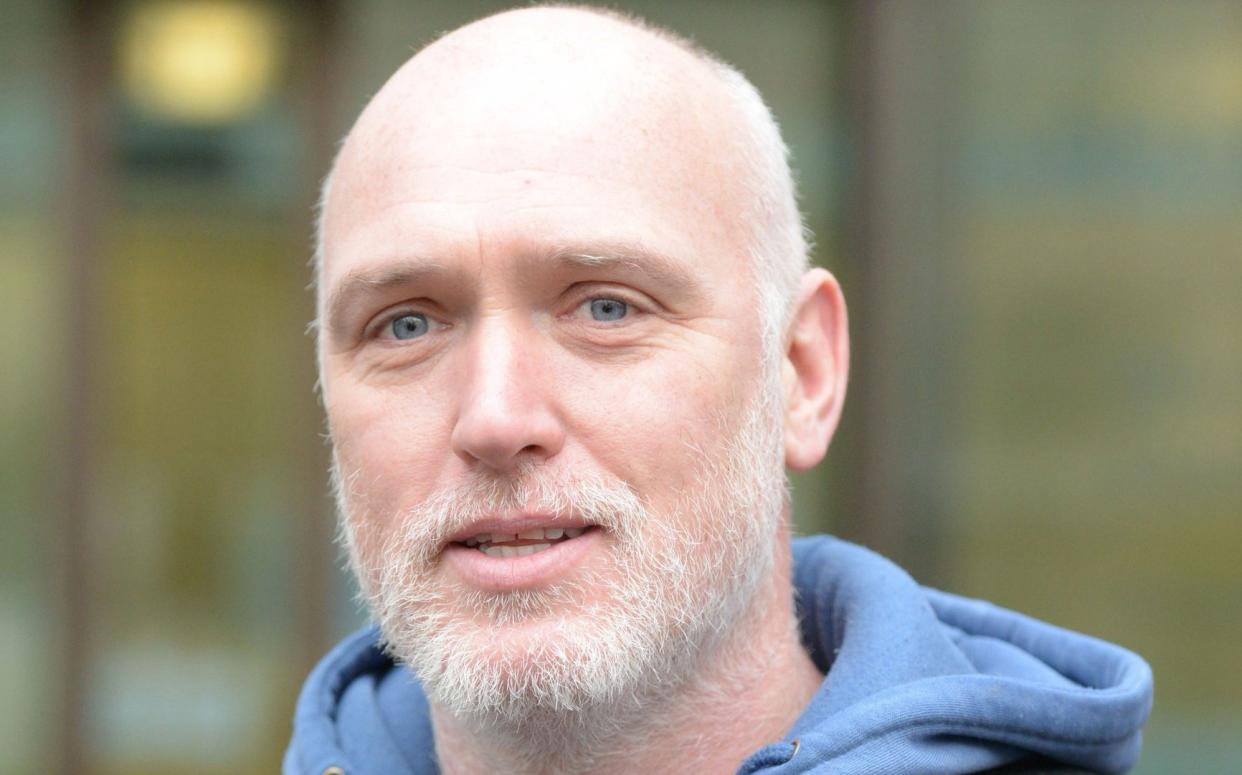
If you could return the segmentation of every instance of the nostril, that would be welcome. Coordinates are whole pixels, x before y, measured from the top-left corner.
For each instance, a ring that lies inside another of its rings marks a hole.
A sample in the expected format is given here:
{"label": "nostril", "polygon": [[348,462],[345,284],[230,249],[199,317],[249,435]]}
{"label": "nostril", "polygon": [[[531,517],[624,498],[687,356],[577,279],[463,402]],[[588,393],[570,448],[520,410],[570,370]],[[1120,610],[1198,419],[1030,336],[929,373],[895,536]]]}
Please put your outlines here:
{"label": "nostril", "polygon": [[452,445],[458,456],[471,465],[478,464],[498,470],[509,470],[529,462],[534,463],[548,459],[559,453],[564,437],[564,430],[555,414],[538,402],[527,406],[511,405],[501,411],[476,404],[467,408],[459,419],[453,432]]}

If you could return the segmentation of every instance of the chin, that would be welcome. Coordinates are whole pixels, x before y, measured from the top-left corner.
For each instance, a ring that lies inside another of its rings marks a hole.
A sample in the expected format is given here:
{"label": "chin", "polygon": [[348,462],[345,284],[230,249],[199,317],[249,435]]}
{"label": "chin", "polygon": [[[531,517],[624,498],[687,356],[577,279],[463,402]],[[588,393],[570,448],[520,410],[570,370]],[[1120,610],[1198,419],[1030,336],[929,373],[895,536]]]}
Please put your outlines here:
{"label": "chin", "polygon": [[613,707],[626,698],[649,693],[652,676],[669,676],[668,650],[652,647],[662,639],[652,628],[658,622],[628,615],[618,601],[603,601],[591,607],[546,591],[536,594],[530,593],[478,596],[380,621],[391,654],[415,672],[432,702],[459,717],[488,725],[504,724],[514,729],[540,718],[544,723],[560,715],[565,723],[593,716],[592,709]]}

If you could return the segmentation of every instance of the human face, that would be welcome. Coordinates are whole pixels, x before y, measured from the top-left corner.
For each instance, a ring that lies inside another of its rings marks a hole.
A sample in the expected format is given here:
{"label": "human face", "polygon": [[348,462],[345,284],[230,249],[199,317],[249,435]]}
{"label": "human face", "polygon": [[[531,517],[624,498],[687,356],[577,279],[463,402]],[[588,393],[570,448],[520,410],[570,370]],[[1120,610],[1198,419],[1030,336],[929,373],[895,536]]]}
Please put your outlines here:
{"label": "human face", "polygon": [[[642,122],[666,142],[629,130],[635,118],[615,104],[592,104],[554,115],[523,109],[509,125],[496,127],[494,103],[473,122],[470,103],[455,105],[450,122],[433,115],[357,135],[344,152],[327,212],[321,290],[323,387],[341,483],[341,499],[360,579],[381,620],[418,622],[507,671],[497,679],[512,690],[523,660],[584,643],[580,636],[649,603],[662,609],[644,618],[664,623],[644,647],[669,645],[687,634],[678,630],[709,602],[747,589],[720,583],[743,566],[767,568],[781,499],[779,423],[756,304],[732,182],[717,154],[688,131],[684,112],[670,108]],[[482,537],[548,529],[562,536],[513,542],[540,549],[529,556],[493,556],[471,543]],[[750,468],[777,497],[759,497],[735,472]],[[676,611],[669,611],[662,589],[688,585]],[[764,541],[731,540],[758,523]],[[439,666],[409,654],[419,672],[433,673]]]}

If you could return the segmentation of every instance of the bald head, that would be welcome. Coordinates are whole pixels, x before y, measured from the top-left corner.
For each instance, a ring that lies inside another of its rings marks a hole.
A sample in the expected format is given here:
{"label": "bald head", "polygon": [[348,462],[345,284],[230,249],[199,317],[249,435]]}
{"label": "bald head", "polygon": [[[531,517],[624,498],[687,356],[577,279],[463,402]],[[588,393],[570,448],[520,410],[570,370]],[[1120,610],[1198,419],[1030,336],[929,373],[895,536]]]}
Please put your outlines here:
{"label": "bald head", "polygon": [[701,94],[687,110],[728,102],[710,59],[687,42],[612,12],[563,7],[539,7],[503,12],[448,33],[426,47],[399,69],[375,98],[358,125],[365,128],[372,113],[384,113],[405,97],[420,95],[430,99],[450,99],[457,108],[466,108],[475,97],[482,105],[482,115],[466,112],[449,117],[459,126],[480,122],[536,120],[548,110],[563,115],[572,104],[586,118],[619,102],[629,103],[635,111],[662,106],[663,101]]}
{"label": "bald head", "polygon": [[[666,183],[662,194],[726,233],[747,257],[746,266],[759,289],[765,334],[776,341],[808,257],[784,145],[774,122],[758,94],[740,73],[675,34],[610,11],[562,6],[546,6],[507,11],[464,26],[429,44],[397,71],[367,106],[346,139],[323,189],[316,259],[322,317],[325,289],[339,250],[349,250],[349,229],[378,207],[428,194],[423,183],[452,168],[487,176],[524,164],[536,173],[559,165],[572,175],[631,176],[637,184],[657,170]],[[440,185],[435,195],[454,194]]]}

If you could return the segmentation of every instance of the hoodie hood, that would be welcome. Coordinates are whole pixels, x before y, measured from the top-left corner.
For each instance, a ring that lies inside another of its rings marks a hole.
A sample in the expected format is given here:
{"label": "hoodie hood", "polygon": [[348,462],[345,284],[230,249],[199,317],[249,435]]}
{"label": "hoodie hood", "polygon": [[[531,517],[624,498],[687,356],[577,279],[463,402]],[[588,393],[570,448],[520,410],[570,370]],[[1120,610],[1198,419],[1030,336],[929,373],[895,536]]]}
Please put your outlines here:
{"label": "hoodie hood", "polygon": [[1073,767],[1108,773],[1126,772],[1138,760],[1141,732],[1152,703],[1152,675],[1144,659],[1120,647],[1047,624],[987,603],[917,586],[903,570],[865,549],[829,537],[795,541],[795,578],[804,644],[826,677],[814,699],[782,743],[764,748],[746,761],[740,772],[788,773],[971,772],[997,767],[1034,755]]}
{"label": "hoodie hood", "polygon": [[[744,761],[739,773],[802,773],[977,772],[1033,756],[1092,771],[1122,773],[1135,764],[1152,698],[1152,671],[1140,657],[1118,646],[1058,628],[996,606],[918,586],[903,570],[866,549],[827,536],[794,540],[794,577],[803,643],[826,679],[785,739],[764,747]],[[438,772],[427,701],[412,674],[383,654],[376,629],[370,627],[343,640],[311,673],[298,700],[293,737],[284,762],[285,775],[318,774],[335,766],[347,775]]]}

